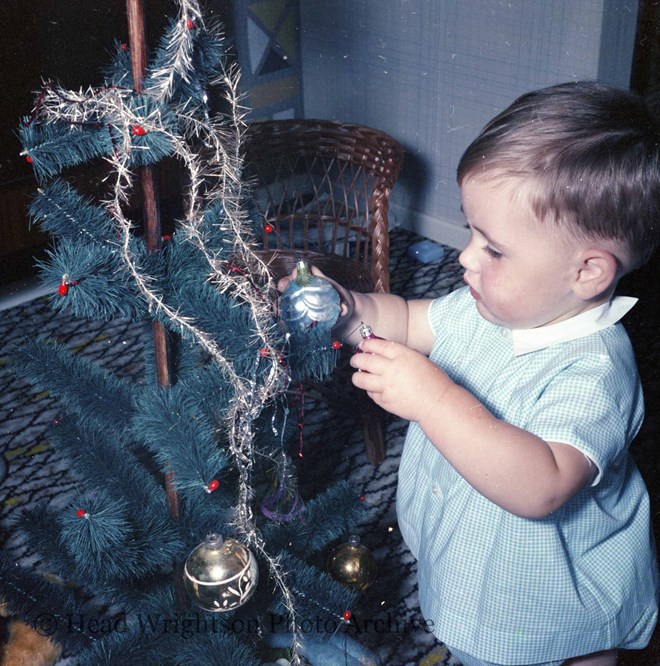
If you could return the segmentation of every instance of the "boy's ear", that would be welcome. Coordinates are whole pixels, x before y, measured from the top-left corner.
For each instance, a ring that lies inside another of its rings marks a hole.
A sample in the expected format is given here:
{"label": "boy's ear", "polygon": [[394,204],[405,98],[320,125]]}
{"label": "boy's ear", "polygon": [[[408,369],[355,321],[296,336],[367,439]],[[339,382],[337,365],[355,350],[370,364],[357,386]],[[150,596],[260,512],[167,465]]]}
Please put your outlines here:
{"label": "boy's ear", "polygon": [[582,251],[577,258],[577,269],[576,278],[573,285],[573,291],[579,298],[586,301],[599,297],[609,290],[616,281],[619,269],[619,264],[615,256],[607,250],[597,247],[592,247]]}

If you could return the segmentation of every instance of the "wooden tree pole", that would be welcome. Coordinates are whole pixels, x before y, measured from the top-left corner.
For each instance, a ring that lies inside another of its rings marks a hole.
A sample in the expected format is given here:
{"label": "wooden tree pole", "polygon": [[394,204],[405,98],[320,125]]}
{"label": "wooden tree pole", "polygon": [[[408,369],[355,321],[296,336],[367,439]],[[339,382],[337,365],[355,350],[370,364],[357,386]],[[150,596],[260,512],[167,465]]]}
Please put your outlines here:
{"label": "wooden tree pole", "polygon": [[[147,54],[143,4],[143,0],[127,0],[127,8],[133,84],[135,92],[143,93],[143,80],[147,62]],[[161,231],[159,205],[157,189],[156,168],[150,165],[140,168],[140,179],[142,183],[146,245],[149,253],[160,250],[161,244]],[[171,386],[166,331],[161,324],[154,322],[154,329],[156,348],[156,367],[158,382],[160,386]]]}
{"label": "wooden tree pole", "polygon": [[[143,81],[147,63],[147,50],[143,0],[127,0],[127,10],[133,85],[134,92],[143,93]],[[146,245],[148,253],[157,252],[161,247],[161,230],[156,168],[152,165],[140,167],[140,179],[142,188]],[[166,387],[171,386],[169,355],[169,343],[166,328],[159,322],[154,321],[152,325],[155,352],[156,374],[159,386]],[[174,487],[172,473],[166,475],[166,487],[169,512],[175,519],[179,518],[180,512],[178,496]]]}

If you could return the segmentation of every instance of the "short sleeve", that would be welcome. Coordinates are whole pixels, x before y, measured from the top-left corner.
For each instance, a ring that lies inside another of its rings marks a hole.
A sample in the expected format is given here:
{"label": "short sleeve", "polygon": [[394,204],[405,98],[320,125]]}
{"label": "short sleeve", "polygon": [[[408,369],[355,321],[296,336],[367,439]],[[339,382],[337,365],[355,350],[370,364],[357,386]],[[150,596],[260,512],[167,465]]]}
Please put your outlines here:
{"label": "short sleeve", "polygon": [[639,429],[643,418],[643,402],[640,383],[631,349],[611,349],[603,344],[596,344],[591,340],[581,344],[577,341],[578,350],[574,349],[572,355],[575,360],[561,369],[549,382],[531,410],[525,429],[545,440],[569,444],[577,448],[596,464],[598,471],[592,485],[598,484],[605,469],[625,452]]}

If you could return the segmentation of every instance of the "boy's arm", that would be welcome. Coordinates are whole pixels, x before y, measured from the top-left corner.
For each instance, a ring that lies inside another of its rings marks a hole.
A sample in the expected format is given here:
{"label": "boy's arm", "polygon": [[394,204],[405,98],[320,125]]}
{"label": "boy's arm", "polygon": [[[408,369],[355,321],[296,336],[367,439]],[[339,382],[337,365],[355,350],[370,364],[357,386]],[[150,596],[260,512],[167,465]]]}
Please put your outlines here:
{"label": "boy's arm", "polygon": [[355,355],[350,364],[364,371],[353,375],[353,384],[366,390],[375,402],[388,411],[408,420],[417,421],[431,442],[449,462],[476,490],[499,506],[519,516],[541,519],[561,507],[593,478],[594,466],[580,451],[569,445],[545,441],[528,432],[495,418],[471,393],[456,384],[439,368],[429,360],[407,348],[382,340],[367,340],[362,343],[363,351],[371,353]]}
{"label": "boy's arm", "polygon": [[[428,318],[428,310],[431,300],[423,300],[407,301],[398,295],[379,293],[364,293],[349,291],[323,274],[320,270],[312,266],[312,273],[328,280],[340,294],[341,304],[341,314],[337,323],[333,328],[333,333],[343,342],[356,345],[362,340],[359,330],[362,323],[369,325],[378,337],[395,341],[419,351],[426,355],[430,354],[435,339]],[[280,279],[277,286],[282,293],[297,274],[295,269],[290,275]]]}
{"label": "boy's arm", "polygon": [[407,301],[399,296],[392,294],[347,292],[341,294],[348,302],[349,312],[340,318],[333,332],[344,341],[354,345],[361,341],[359,330],[361,323],[369,325],[376,336],[405,345],[426,355],[430,354],[435,339],[428,319],[428,310],[432,300],[417,300]]}
{"label": "boy's arm", "polygon": [[496,418],[468,391],[452,383],[435,410],[429,411],[418,422],[431,442],[475,489],[499,506],[519,516],[530,518],[543,518],[560,508],[587,484],[593,477],[595,467],[580,450],[567,444],[546,441],[526,431]]}

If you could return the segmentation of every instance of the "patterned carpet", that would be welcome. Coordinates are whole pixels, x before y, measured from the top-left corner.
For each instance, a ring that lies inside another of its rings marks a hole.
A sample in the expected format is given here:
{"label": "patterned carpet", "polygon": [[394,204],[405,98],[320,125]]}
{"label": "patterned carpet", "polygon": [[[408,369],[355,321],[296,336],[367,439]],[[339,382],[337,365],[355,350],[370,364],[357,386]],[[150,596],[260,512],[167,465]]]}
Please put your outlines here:
{"label": "patterned carpet", "polygon": [[[363,543],[371,550],[378,564],[378,579],[363,594],[360,616],[364,630],[355,629],[353,637],[376,652],[384,666],[454,666],[458,664],[428,630],[419,612],[414,562],[402,541],[396,524],[395,505],[396,475],[407,424],[394,416],[387,419],[387,454],[383,463],[375,467],[366,460],[362,435],[354,420],[331,411],[325,404],[311,402],[305,406],[304,453],[299,469],[301,495],[310,497],[336,479],[348,478],[354,484],[357,496],[364,496],[365,512],[359,532]],[[27,550],[10,527],[20,510],[38,498],[46,498],[65,506],[76,482],[63,461],[59,459],[44,436],[45,427],[59,414],[57,396],[34,393],[27,385],[12,378],[10,348],[26,337],[47,334],[122,376],[141,377],[142,358],[136,343],[140,328],[121,319],[108,324],[83,324],[71,318],[53,315],[45,299],[39,299],[0,313],[0,335],[3,342],[0,352],[0,453],[8,472],[0,488],[0,524],[2,547],[16,557],[38,567],[39,561]],[[406,256],[408,246],[419,238],[397,229],[392,234],[392,291],[407,297],[437,297],[463,284],[456,251],[448,249],[442,262],[424,265]],[[657,418],[651,417],[634,450],[647,482],[655,488],[657,462],[652,447]],[[648,362],[640,362],[648,398],[657,402],[657,372],[651,360],[657,350],[657,333],[653,341],[640,344]],[[625,660],[626,665],[659,666],[654,646]],[[652,493],[656,508],[660,506],[656,492]]]}
{"label": "patterned carpet", "polygon": [[[407,423],[391,417],[387,423],[387,457],[380,466],[367,463],[361,431],[353,419],[331,412],[326,405],[307,401],[305,408],[304,453],[299,473],[302,496],[312,496],[336,479],[348,478],[355,484],[357,496],[363,495],[366,508],[359,532],[363,542],[373,553],[380,567],[377,579],[364,595],[360,620],[361,626],[377,626],[377,632],[363,631],[353,637],[377,652],[383,664],[402,666],[448,664],[454,663],[425,627],[417,606],[414,562],[403,544],[396,527],[395,504],[396,473]],[[116,320],[110,323],[86,323],[51,312],[47,299],[41,298],[24,305],[0,312],[0,338],[3,342],[0,354],[0,452],[8,470],[0,490],[0,525],[4,549],[15,557],[38,567],[40,561],[28,551],[10,525],[24,507],[38,499],[46,499],[65,507],[76,485],[76,480],[46,440],[44,431],[58,414],[58,396],[36,393],[25,383],[14,378],[11,372],[10,349],[25,338],[43,335],[53,338],[120,375],[140,378],[143,367],[138,341],[140,328],[131,322]],[[396,230],[392,236],[392,256],[393,290],[409,297],[441,295],[461,283],[454,251],[449,251],[441,264],[423,265],[407,257],[407,246],[418,238]]]}

